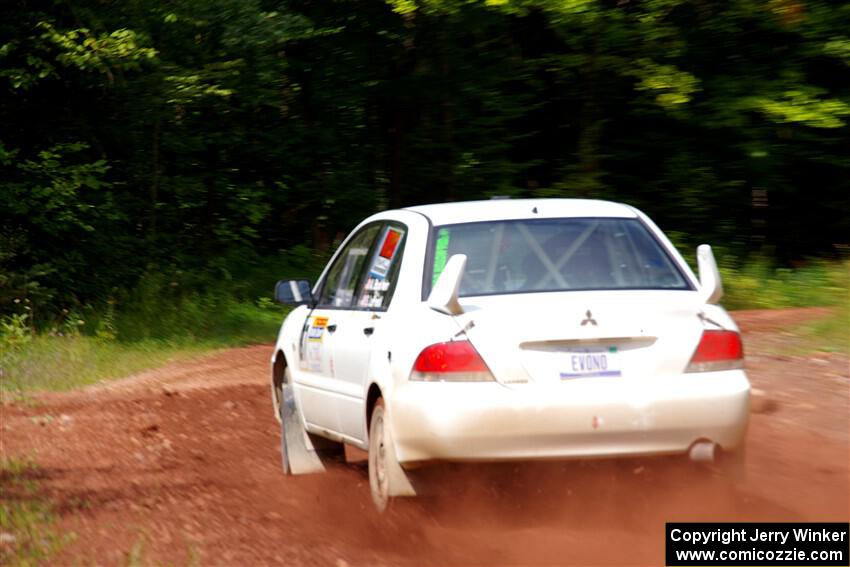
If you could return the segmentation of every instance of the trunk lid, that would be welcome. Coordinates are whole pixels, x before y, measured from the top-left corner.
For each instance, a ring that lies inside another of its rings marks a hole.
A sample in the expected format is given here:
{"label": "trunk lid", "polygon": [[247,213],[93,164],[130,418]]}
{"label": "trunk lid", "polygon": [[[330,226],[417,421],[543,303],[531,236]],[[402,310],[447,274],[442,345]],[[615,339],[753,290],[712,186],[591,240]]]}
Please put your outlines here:
{"label": "trunk lid", "polygon": [[460,299],[465,311],[458,321],[499,382],[507,385],[518,383],[554,384],[574,380],[625,379],[631,381],[654,380],[683,373],[699,341],[703,328],[699,315],[702,305],[696,292],[657,290],[601,291],[538,293],[475,297]]}

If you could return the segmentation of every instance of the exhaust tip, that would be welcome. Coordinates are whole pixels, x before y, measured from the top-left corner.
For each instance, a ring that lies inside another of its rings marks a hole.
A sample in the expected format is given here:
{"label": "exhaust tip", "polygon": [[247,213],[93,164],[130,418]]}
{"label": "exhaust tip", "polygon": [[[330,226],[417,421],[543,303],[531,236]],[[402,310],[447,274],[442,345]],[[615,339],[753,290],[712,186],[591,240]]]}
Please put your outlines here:
{"label": "exhaust tip", "polygon": [[710,463],[715,461],[716,449],[716,443],[709,441],[698,441],[692,445],[689,451],[689,457],[691,461],[696,462]]}

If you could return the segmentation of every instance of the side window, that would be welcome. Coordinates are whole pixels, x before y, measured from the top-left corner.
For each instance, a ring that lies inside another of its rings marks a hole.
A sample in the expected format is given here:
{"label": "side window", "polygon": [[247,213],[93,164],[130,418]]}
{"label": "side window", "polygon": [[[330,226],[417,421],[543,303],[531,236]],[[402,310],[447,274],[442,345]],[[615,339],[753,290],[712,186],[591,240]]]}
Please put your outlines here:
{"label": "side window", "polygon": [[402,257],[406,232],[405,227],[395,224],[391,224],[383,227],[374,250],[371,256],[366,275],[358,294],[356,306],[362,309],[386,309],[389,305],[397,280]]}
{"label": "side window", "polygon": [[381,224],[375,224],[366,227],[356,234],[336,258],[327,275],[318,302],[318,306],[343,307],[351,307],[357,286],[360,282],[363,268],[375,239],[381,229]]}

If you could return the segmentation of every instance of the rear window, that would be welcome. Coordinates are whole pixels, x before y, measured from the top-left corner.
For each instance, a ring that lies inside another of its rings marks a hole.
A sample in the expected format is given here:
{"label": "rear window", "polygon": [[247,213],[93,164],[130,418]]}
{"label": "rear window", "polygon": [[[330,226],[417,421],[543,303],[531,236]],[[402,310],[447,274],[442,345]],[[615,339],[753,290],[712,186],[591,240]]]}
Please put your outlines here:
{"label": "rear window", "polygon": [[580,290],[653,289],[693,289],[664,249],[640,220],[612,218],[568,218],[564,219],[517,220],[448,225],[435,227],[426,272],[431,274],[429,282],[432,286],[453,254],[464,254],[468,257],[466,271],[460,287],[460,296]]}

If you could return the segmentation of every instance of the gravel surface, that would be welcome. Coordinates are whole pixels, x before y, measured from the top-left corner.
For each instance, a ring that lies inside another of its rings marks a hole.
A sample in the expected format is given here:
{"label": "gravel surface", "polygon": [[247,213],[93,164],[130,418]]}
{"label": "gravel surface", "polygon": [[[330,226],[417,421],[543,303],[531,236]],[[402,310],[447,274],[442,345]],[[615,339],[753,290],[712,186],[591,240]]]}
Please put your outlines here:
{"label": "gravel surface", "polygon": [[799,339],[787,330],[825,312],[817,309],[737,312],[735,316],[744,333],[748,371],[755,389],[748,443],[748,481],[734,491],[711,474],[695,474],[689,466],[652,460],[503,468],[480,475],[466,471],[448,478],[443,493],[429,500],[401,502],[381,517],[372,510],[363,453],[349,451],[349,462],[335,465],[323,476],[284,477],[280,471],[278,426],[272,415],[267,378],[271,345],[232,349],[71,393],[40,395],[36,406],[3,406],[1,428],[3,457],[30,457],[42,468],[41,487],[57,509],[59,530],[77,535],[52,562],[56,564],[127,564],[134,546],[145,564],[260,565],[344,565],[663,564],[665,521],[847,521],[850,516],[850,417],[847,356],[838,354],[793,355]]}

